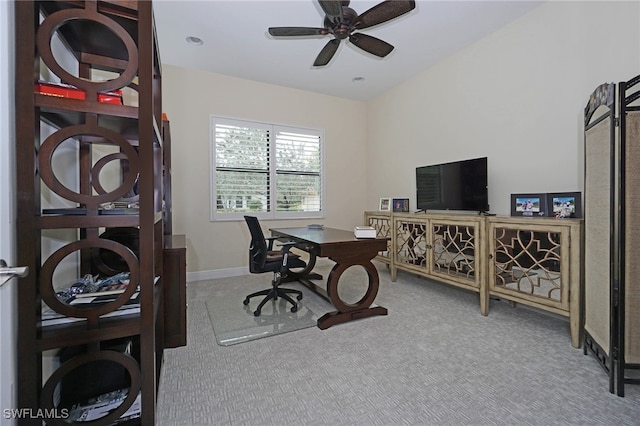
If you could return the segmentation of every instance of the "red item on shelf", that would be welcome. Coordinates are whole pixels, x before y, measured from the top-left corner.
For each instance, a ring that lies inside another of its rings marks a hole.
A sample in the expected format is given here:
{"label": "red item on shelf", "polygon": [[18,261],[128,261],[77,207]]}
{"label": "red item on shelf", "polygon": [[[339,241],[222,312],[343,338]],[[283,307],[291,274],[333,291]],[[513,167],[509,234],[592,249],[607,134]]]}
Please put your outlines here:
{"label": "red item on shelf", "polygon": [[102,103],[121,105],[123,104],[122,95],[122,90],[118,90],[110,92],[98,93],[98,101]]}
{"label": "red item on shelf", "polygon": [[[38,82],[35,86],[35,91],[41,94],[51,96],[62,97],[71,99],[84,100],[86,99],[86,93],[81,89],[79,89],[74,86],[60,83]],[[121,105],[123,104],[122,97],[122,90],[119,89],[114,91],[98,93],[98,102],[110,104]]]}

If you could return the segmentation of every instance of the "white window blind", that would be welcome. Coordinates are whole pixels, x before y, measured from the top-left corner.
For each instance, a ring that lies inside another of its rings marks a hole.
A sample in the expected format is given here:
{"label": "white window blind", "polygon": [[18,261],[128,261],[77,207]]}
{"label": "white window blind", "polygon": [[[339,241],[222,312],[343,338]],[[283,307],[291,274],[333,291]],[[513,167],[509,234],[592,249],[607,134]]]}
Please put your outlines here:
{"label": "white window blind", "polygon": [[211,123],[212,179],[211,220],[240,219],[245,214],[250,214],[263,218],[304,218],[321,217],[323,210],[323,178],[322,131],[281,126],[212,116]]}

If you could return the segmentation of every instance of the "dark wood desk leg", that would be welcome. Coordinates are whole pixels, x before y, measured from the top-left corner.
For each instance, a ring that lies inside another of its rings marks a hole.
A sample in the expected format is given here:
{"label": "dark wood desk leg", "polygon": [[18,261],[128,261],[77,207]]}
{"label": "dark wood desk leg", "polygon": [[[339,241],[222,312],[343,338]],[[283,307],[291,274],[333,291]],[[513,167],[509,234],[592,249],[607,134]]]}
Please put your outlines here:
{"label": "dark wood desk leg", "polygon": [[288,282],[310,280],[320,280],[323,278],[320,274],[313,272],[316,262],[317,256],[313,253],[309,253],[309,259],[307,263],[306,267],[300,270],[289,270],[288,275],[281,282]]}
{"label": "dark wood desk leg", "polygon": [[[377,295],[379,287],[379,276],[377,270],[370,260],[356,260],[339,262],[338,260],[333,259],[336,263],[329,275],[327,283],[327,294],[329,299],[338,311],[327,313],[317,320],[317,324],[320,329],[326,329],[336,324],[342,323],[356,319],[369,317],[376,315],[387,315],[387,309],[381,306],[371,307]],[[339,279],[343,272],[348,268],[357,265],[364,267],[367,272],[369,285],[366,293],[359,301],[354,304],[345,303],[339,296],[338,291],[338,285]]]}

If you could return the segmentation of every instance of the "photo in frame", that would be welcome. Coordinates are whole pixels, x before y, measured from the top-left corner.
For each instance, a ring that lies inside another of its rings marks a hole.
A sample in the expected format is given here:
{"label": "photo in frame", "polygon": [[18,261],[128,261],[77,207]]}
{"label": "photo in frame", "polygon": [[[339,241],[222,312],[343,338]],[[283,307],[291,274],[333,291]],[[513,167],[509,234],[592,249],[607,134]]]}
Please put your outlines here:
{"label": "photo in frame", "polygon": [[547,205],[547,194],[541,193],[530,193],[526,194],[511,194],[511,216],[537,217],[544,217],[548,216]]}
{"label": "photo in frame", "polygon": [[391,199],[389,198],[380,198],[379,209],[381,211],[391,211]]}
{"label": "photo in frame", "polygon": [[547,204],[550,217],[554,217],[559,219],[568,218],[582,218],[582,207],[581,192],[567,192],[565,193],[547,193]]}
{"label": "photo in frame", "polygon": [[393,212],[409,212],[409,199],[407,198],[393,198],[392,208]]}

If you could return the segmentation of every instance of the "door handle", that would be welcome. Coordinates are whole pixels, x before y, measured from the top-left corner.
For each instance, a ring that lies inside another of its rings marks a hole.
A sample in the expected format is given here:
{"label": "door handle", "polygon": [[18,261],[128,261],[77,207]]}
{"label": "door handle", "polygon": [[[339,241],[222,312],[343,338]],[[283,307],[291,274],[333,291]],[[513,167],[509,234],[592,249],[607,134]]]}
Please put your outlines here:
{"label": "door handle", "polygon": [[8,267],[6,261],[0,258],[0,286],[4,285],[7,282],[14,277],[26,277],[28,274],[28,267]]}

